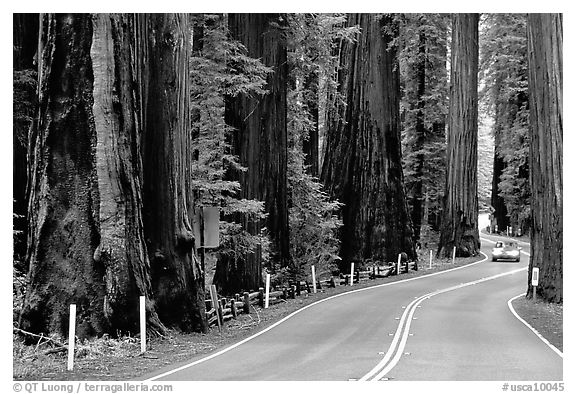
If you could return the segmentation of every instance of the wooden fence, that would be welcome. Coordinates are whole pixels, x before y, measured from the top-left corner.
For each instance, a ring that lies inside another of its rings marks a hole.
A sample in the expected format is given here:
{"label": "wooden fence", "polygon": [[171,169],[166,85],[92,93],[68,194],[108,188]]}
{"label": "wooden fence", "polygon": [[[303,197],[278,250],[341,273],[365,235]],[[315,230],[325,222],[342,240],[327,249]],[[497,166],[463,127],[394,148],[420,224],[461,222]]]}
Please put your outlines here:
{"label": "wooden fence", "polygon": [[[265,303],[265,288],[260,288],[256,291],[245,292],[242,294],[235,294],[234,297],[221,297],[216,294],[215,286],[211,286],[211,292],[206,298],[206,316],[210,326],[215,325],[221,327],[223,323],[231,319],[236,319],[239,314],[250,314],[252,309],[256,306],[263,308]],[[314,290],[311,282],[303,280],[290,283],[289,285],[274,289],[270,289],[269,296],[269,305],[285,301],[289,299],[294,299],[305,294],[312,294]],[[392,275],[397,275],[398,264],[394,263],[389,263],[386,265],[375,264],[364,270],[358,270],[354,272],[353,284],[379,278],[385,278]],[[330,275],[330,277],[322,280],[316,280],[316,290],[320,290],[324,287],[328,288],[332,288],[349,285],[351,274],[341,274],[337,276]],[[415,262],[408,262],[400,265],[400,273],[407,273],[410,269],[414,270],[418,269]]]}

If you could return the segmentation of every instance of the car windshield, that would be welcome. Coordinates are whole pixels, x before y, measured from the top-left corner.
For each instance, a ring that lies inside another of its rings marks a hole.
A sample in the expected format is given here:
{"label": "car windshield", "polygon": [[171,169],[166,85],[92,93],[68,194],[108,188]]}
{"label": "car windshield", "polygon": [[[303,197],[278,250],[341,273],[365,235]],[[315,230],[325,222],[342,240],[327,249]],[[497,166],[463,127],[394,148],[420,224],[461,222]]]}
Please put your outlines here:
{"label": "car windshield", "polygon": [[503,247],[503,243],[502,242],[498,242],[495,244],[495,248],[501,248]]}
{"label": "car windshield", "polygon": [[505,247],[505,249],[517,249],[517,244],[513,242],[508,243]]}

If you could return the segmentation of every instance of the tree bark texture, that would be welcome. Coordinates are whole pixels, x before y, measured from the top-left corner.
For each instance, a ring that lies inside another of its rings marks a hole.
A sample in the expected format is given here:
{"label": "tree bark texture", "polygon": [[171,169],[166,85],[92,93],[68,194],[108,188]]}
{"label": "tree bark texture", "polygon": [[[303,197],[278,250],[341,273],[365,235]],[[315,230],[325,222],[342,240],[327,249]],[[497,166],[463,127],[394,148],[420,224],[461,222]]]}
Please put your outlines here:
{"label": "tree bark texture", "polygon": [[30,170],[29,227],[27,261],[29,265],[29,283],[20,322],[22,329],[34,332],[67,333],[69,303],[76,303],[78,312],[78,337],[105,333],[110,328],[104,310],[105,286],[103,280],[106,268],[94,262],[93,255],[99,243],[98,215],[99,199],[95,161],[96,133],[92,112],[93,75],[90,54],[92,39],[92,21],[89,15],[59,15],[43,15],[41,22],[41,46],[39,50],[39,112],[36,128],[32,130],[29,140],[31,145]]}
{"label": "tree bark texture", "polygon": [[338,108],[338,116],[331,117],[328,122],[327,145],[321,177],[330,196],[345,204],[342,210],[343,228],[341,234],[341,245],[342,269],[348,268],[351,261],[359,261],[370,258],[395,262],[399,253],[406,252],[411,260],[416,257],[412,236],[412,227],[403,184],[403,174],[401,162],[400,122],[399,117],[399,76],[395,49],[388,47],[394,36],[388,32],[393,23],[391,17],[372,14],[351,14],[348,19],[348,26],[359,25],[362,33],[357,42],[342,42],[338,83],[347,105]]}
{"label": "tree bark texture", "polygon": [[[235,128],[231,143],[233,154],[238,156],[240,164],[248,170],[243,172],[231,171],[230,179],[239,180],[241,187],[240,198],[261,200],[265,202],[265,209],[268,214],[266,222],[261,223],[247,217],[237,218],[250,233],[258,234],[264,225],[267,229],[272,241],[270,254],[272,266],[288,267],[290,263],[289,248],[287,189],[287,95],[288,73],[286,44],[280,27],[285,26],[285,18],[278,14],[229,14],[228,21],[231,38],[239,41],[247,48],[248,56],[261,59],[265,66],[273,67],[273,72],[268,76],[267,83],[268,94],[261,96],[251,96],[243,93],[226,99],[225,119],[227,124]],[[262,261],[259,253],[254,253],[234,260],[230,257],[222,256],[219,261],[214,281],[218,288],[227,293],[258,288],[262,283]]]}
{"label": "tree bark texture", "polygon": [[142,204],[142,163],[138,146],[141,133],[136,113],[137,101],[133,87],[135,79],[133,65],[134,16],[95,14],[93,18],[93,37],[91,54],[94,81],[93,90],[93,115],[96,135],[95,160],[99,199],[99,219],[100,241],[94,253],[94,261],[105,268],[105,278],[106,294],[104,300],[104,312],[111,325],[137,331],[138,297],[144,294],[148,302],[147,309],[148,319],[153,329],[164,331],[154,307],[150,302],[153,296],[150,279],[150,263],[144,239]]}
{"label": "tree bark texture", "polygon": [[159,316],[165,324],[178,326],[185,331],[207,331],[202,269],[195,250],[193,229],[194,207],[193,191],[190,184],[193,158],[189,107],[190,93],[189,75],[190,29],[189,16],[184,14],[151,14],[137,16],[136,46],[141,66],[137,78],[142,100],[141,118],[143,129],[142,139],[144,230],[151,262],[152,284]]}
{"label": "tree bark texture", "polygon": [[531,141],[530,150],[530,173],[532,218],[531,239],[531,253],[528,282],[528,294],[532,294],[531,279],[532,267],[538,267],[540,271],[539,285],[537,289],[537,295],[550,302],[563,302],[563,200],[562,196],[563,184],[563,113],[562,109],[563,101],[563,20],[561,14],[528,14],[528,33],[530,128]]}
{"label": "tree bark texture", "polygon": [[478,14],[453,14],[452,21],[451,77],[448,120],[447,167],[443,217],[438,254],[448,257],[452,254],[453,247],[456,247],[456,255],[460,257],[476,256],[479,252],[480,246],[478,227],[477,166],[478,125],[478,86],[477,82],[478,68]]}
{"label": "tree bark texture", "polygon": [[[195,264],[190,207],[190,130],[188,122],[187,61],[188,28],[185,17],[105,14],[91,15],[58,15],[43,15],[39,55],[39,109],[37,125],[30,133],[30,166],[29,233],[27,261],[30,265],[28,291],[19,324],[28,331],[66,333],[69,304],[76,303],[78,312],[78,336],[85,337],[109,332],[138,331],[138,297],[145,295],[149,331],[163,333],[166,324],[197,330],[205,330],[205,308],[202,288],[197,286],[202,274]],[[144,27],[150,26],[150,35],[139,35]]]}

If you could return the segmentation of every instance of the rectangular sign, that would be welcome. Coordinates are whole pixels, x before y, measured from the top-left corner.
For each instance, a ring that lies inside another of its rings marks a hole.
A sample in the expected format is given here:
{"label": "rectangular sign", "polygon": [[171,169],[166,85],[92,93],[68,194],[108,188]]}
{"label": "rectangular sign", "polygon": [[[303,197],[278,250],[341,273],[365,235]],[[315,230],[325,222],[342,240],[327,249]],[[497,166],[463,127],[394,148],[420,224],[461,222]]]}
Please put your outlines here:
{"label": "rectangular sign", "polygon": [[195,239],[195,248],[215,248],[219,246],[219,225],[220,211],[218,207],[202,207],[195,211],[195,217],[193,223],[193,228]]}
{"label": "rectangular sign", "polygon": [[538,286],[539,278],[539,268],[535,267],[534,267],[532,271],[532,278],[531,282],[532,286]]}

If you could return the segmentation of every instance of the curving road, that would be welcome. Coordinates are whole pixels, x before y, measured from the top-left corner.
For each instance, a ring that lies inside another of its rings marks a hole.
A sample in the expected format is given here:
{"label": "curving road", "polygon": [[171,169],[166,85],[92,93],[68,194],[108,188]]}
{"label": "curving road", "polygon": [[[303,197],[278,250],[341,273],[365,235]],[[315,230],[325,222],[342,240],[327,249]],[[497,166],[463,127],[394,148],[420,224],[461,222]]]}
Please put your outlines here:
{"label": "curving road", "polygon": [[[388,380],[517,380],[543,381],[562,380],[563,359],[511,313],[506,302],[526,290],[529,244],[525,244],[521,263],[505,263],[486,260],[458,269],[354,291],[323,300],[302,309],[258,334],[230,347],[206,356],[196,358],[178,367],[167,368],[143,379],[150,380]],[[488,255],[496,237],[483,235],[482,250]]]}

